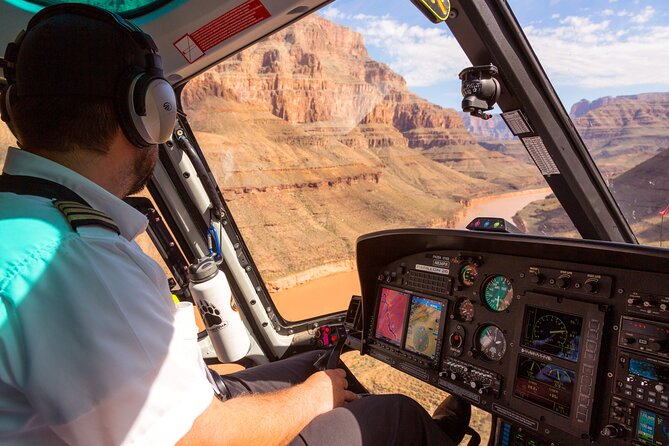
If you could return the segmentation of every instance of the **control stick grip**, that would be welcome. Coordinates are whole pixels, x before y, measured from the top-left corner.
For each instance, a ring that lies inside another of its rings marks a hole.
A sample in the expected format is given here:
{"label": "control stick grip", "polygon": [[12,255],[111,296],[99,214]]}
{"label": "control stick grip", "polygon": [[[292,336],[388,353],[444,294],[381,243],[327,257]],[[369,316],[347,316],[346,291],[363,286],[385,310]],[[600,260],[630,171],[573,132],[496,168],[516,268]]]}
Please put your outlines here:
{"label": "control stick grip", "polygon": [[319,370],[328,370],[335,369],[338,367],[341,354],[345,345],[346,336],[347,337],[345,328],[337,325],[336,330],[337,339],[333,347],[318,358],[314,363],[314,367]]}

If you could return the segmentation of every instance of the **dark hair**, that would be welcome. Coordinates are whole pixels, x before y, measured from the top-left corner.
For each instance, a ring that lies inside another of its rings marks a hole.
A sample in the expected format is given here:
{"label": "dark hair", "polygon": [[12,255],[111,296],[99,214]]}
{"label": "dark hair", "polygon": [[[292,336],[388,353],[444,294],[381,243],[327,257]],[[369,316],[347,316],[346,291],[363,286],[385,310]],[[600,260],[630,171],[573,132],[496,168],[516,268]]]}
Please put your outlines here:
{"label": "dark hair", "polygon": [[63,152],[73,150],[91,150],[106,153],[119,127],[118,120],[115,112],[113,99],[83,96],[28,96],[15,99],[11,106],[11,118],[17,140],[22,148],[28,150],[43,150]]}

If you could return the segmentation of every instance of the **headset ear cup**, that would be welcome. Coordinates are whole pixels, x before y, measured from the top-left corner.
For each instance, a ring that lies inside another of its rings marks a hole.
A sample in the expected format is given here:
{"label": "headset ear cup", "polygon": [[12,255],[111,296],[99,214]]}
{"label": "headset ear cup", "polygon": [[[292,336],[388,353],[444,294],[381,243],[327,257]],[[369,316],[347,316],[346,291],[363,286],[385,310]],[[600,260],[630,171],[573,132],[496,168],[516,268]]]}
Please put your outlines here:
{"label": "headset ear cup", "polygon": [[133,102],[134,93],[133,93],[136,82],[144,73],[133,70],[127,73],[123,80],[119,83],[116,98],[116,107],[119,119],[120,126],[124,134],[131,143],[138,147],[148,147],[151,143],[145,140],[138,131],[135,125],[135,119],[132,117],[135,113]]}
{"label": "headset ear cup", "polygon": [[133,86],[131,115],[134,127],[143,140],[150,144],[158,144],[166,142],[171,136],[176,120],[176,100],[174,92],[170,84],[162,78],[150,76],[146,74],[136,79]]}
{"label": "headset ear cup", "polygon": [[171,85],[164,78],[155,78],[149,82],[146,88],[144,102],[145,116],[142,117],[143,127],[147,132],[153,144],[162,144],[169,140],[175,127],[177,111],[175,94]]}
{"label": "headset ear cup", "polygon": [[120,116],[121,126],[126,136],[133,144],[139,147],[146,147],[150,145],[164,143],[170,138],[176,122],[176,99],[173,88],[166,80],[160,77],[152,77],[143,72],[134,72],[127,75],[126,82],[122,86],[117,97]]}
{"label": "headset ear cup", "polygon": [[4,90],[0,96],[0,117],[4,123],[5,122],[7,126],[14,136],[18,138],[18,137],[12,123],[11,114],[12,104],[14,100],[14,88],[13,84],[9,84]]}

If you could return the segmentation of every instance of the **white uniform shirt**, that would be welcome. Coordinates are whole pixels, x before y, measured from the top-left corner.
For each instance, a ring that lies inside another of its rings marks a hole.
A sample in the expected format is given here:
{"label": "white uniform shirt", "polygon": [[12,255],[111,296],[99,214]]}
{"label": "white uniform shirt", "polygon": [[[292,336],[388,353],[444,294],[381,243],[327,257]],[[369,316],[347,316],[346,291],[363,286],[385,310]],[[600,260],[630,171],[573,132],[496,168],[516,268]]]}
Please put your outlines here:
{"label": "white uniform shirt", "polygon": [[82,227],[74,232],[49,199],[0,192],[0,445],[172,445],[188,432],[193,422],[211,402],[213,395],[198,348],[193,317],[177,312],[170,295],[165,275],[158,264],[144,254],[132,239],[145,230],[147,223],[143,215],[88,179],[54,162],[18,149],[9,149],[4,171],[9,174],[36,176],[60,183],[82,196],[91,206],[113,218],[122,235],[101,227]]}

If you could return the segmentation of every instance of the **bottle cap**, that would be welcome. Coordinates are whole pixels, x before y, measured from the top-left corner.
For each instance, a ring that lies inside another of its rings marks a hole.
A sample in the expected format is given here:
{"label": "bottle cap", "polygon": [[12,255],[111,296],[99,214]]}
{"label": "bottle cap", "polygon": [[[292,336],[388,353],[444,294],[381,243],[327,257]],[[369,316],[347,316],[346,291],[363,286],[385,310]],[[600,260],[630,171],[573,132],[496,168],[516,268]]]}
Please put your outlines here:
{"label": "bottle cap", "polygon": [[218,267],[214,259],[210,257],[205,258],[201,259],[197,263],[190,265],[188,270],[189,276],[190,281],[194,283],[200,283],[209,280],[215,276],[218,272]]}

